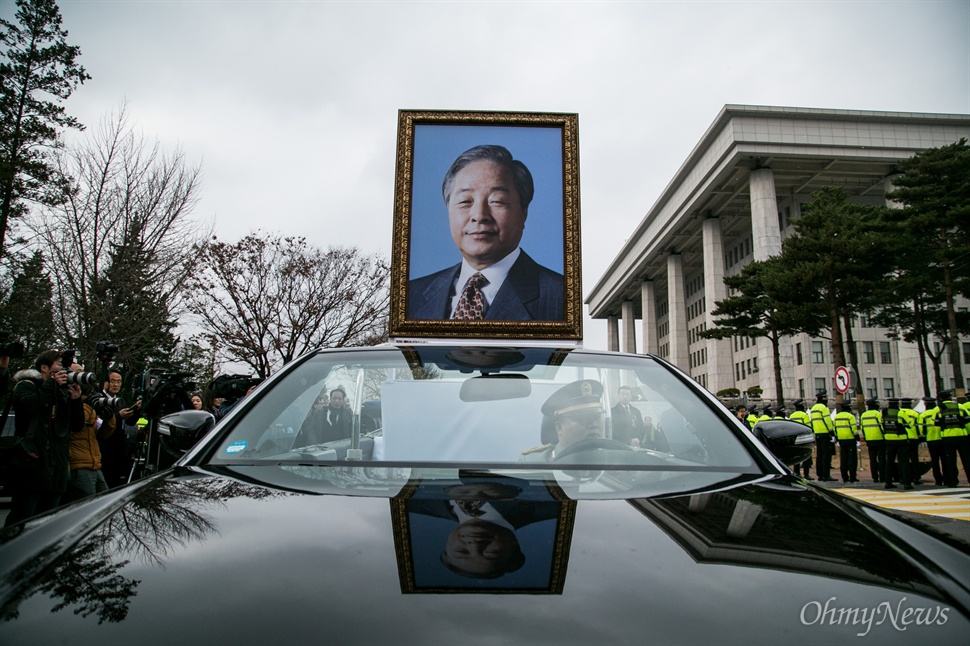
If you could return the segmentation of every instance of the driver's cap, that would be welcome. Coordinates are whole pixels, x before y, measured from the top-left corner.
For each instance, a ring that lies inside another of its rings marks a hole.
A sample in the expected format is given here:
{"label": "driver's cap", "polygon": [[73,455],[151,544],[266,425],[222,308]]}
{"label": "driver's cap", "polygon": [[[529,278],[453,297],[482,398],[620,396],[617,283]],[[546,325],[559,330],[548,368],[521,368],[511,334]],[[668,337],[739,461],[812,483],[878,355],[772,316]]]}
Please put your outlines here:
{"label": "driver's cap", "polygon": [[573,382],[561,388],[551,395],[543,405],[541,410],[543,414],[552,417],[560,417],[569,415],[596,412],[605,412],[601,403],[601,397],[604,390],[602,384],[595,380],[586,379]]}

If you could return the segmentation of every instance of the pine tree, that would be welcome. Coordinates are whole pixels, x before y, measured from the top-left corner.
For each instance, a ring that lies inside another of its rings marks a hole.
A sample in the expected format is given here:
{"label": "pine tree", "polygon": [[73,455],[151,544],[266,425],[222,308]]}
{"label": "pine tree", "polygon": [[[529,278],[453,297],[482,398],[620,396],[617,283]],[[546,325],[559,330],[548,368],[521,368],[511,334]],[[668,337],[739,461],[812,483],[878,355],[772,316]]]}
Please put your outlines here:
{"label": "pine tree", "polygon": [[77,87],[90,77],[76,60],[80,54],[79,47],[66,44],[67,32],[61,28],[61,14],[55,0],[17,0],[16,24],[0,19],[0,58],[0,124],[0,257],[6,252],[7,231],[12,221],[27,212],[27,201],[49,201],[55,199],[57,183],[50,152],[58,144],[58,131],[62,128],[84,129],[77,119],[68,115],[59,103],[67,99]]}
{"label": "pine tree", "polygon": [[32,358],[44,350],[55,346],[55,331],[52,310],[52,282],[46,271],[42,254],[37,250],[22,266],[14,279],[10,290],[0,306],[0,329],[23,342],[25,346],[25,357],[20,363],[25,368]]}
{"label": "pine tree", "polygon": [[960,325],[955,301],[957,293],[970,294],[970,264],[966,259],[970,253],[970,147],[965,138],[951,145],[925,150],[899,164],[900,174],[892,179],[897,188],[886,197],[900,204],[904,208],[890,211],[885,216],[899,223],[907,236],[920,251],[922,261],[943,291],[943,301],[947,318],[949,356],[958,397],[965,392],[959,343]]}

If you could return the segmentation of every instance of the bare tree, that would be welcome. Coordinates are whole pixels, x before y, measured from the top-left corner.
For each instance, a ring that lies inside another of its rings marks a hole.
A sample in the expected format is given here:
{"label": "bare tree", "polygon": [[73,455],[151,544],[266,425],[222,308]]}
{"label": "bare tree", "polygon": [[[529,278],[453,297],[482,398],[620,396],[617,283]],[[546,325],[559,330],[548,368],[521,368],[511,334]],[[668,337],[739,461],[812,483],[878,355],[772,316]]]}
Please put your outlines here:
{"label": "bare tree", "polygon": [[[165,154],[157,142],[149,142],[133,130],[123,106],[118,112],[107,115],[85,141],[65,151],[57,161],[65,186],[63,198],[56,206],[43,207],[31,223],[35,244],[45,249],[52,262],[58,332],[65,340],[93,346],[103,334],[118,334],[118,322],[132,312],[132,302],[150,299],[160,307],[137,308],[138,319],[129,331],[142,346],[138,330],[169,329],[180,310],[180,295],[194,259],[191,247],[207,238],[209,229],[190,217],[199,189],[199,167],[189,165],[181,149]],[[125,346],[126,339],[119,338],[115,341]]]}
{"label": "bare tree", "polygon": [[331,248],[325,251],[310,246],[304,238],[284,237],[254,232],[233,245],[214,239],[200,249],[198,270],[187,283],[188,306],[212,344],[228,358],[251,366],[260,377],[266,377],[282,365],[312,348],[371,345],[387,339],[387,322],[389,265],[383,257],[363,255],[357,248]]}

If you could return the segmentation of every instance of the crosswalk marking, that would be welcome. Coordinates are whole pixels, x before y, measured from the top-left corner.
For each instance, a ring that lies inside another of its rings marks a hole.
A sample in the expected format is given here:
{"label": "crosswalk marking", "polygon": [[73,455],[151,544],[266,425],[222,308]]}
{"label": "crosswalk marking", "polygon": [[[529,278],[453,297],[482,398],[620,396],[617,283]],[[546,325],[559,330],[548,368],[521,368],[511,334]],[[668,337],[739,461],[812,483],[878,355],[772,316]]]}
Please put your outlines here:
{"label": "crosswalk marking", "polygon": [[946,489],[923,492],[898,491],[883,491],[866,489],[838,488],[832,490],[841,494],[865,501],[880,507],[939,516],[960,520],[970,521],[970,491],[966,488]]}

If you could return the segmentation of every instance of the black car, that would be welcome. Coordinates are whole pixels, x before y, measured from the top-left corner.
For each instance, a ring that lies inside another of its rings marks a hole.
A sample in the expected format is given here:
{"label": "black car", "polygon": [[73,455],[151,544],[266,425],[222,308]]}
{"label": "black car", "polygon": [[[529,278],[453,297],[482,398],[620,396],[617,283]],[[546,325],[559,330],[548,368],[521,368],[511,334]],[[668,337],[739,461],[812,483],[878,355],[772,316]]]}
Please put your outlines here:
{"label": "black car", "polygon": [[[648,644],[966,644],[970,635],[970,559],[966,545],[890,512],[842,497],[794,476],[784,465],[806,458],[814,440],[809,429],[783,420],[764,426],[756,439],[721,403],[681,372],[656,357],[545,347],[468,347],[430,344],[322,351],[303,357],[269,379],[200,440],[196,434],[212,423],[205,412],[185,411],[163,418],[154,431],[171,453],[187,450],[176,465],[141,481],[5,529],[0,540],[0,641],[5,644],[75,643]],[[619,386],[635,392],[633,432],[614,439]],[[344,406],[313,409],[321,390],[345,390]]]}

